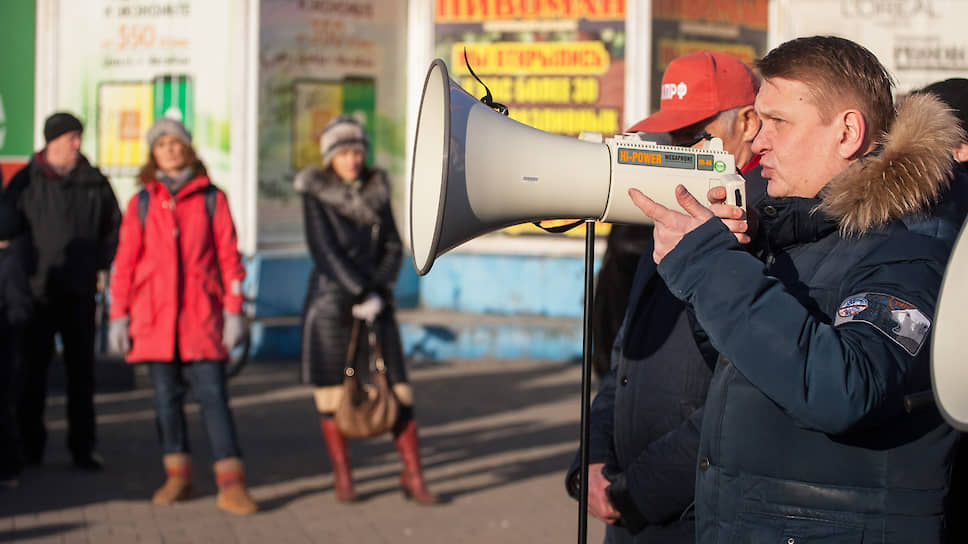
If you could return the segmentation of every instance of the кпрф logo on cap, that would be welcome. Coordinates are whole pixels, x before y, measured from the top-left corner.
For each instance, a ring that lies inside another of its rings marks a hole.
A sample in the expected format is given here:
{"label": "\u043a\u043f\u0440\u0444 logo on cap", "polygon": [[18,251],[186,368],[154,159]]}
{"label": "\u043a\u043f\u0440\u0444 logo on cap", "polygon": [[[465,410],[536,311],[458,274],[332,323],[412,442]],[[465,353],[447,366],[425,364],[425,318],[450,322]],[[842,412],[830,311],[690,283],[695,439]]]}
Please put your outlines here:
{"label": "\u043a\u043f\u0440\u0444 logo on cap", "polygon": [[667,100],[672,98],[678,96],[680,100],[684,98],[687,93],[687,85],[683,82],[679,82],[678,84],[670,83],[663,84],[661,88],[661,100]]}

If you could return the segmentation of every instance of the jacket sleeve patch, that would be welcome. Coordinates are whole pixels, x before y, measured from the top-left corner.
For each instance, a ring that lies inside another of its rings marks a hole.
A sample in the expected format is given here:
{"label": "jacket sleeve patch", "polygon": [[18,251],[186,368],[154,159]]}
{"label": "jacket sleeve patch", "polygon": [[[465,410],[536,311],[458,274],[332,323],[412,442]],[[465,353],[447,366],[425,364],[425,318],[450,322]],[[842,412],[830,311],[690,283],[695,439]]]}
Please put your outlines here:
{"label": "jacket sleeve patch", "polygon": [[912,304],[893,296],[879,293],[864,293],[851,296],[844,300],[838,309],[834,326],[838,326],[850,322],[862,322],[871,325],[899,345],[912,356],[917,355],[927,338],[931,325],[931,320]]}

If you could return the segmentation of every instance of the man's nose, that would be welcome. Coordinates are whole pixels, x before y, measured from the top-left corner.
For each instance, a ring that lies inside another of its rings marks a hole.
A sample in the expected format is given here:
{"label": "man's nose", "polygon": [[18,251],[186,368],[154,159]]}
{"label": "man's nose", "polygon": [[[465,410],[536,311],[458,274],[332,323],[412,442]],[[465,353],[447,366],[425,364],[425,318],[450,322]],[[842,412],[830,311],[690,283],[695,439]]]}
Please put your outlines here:
{"label": "man's nose", "polygon": [[753,152],[757,154],[761,154],[765,152],[768,148],[767,139],[762,129],[762,127],[754,138],[751,144],[751,148]]}

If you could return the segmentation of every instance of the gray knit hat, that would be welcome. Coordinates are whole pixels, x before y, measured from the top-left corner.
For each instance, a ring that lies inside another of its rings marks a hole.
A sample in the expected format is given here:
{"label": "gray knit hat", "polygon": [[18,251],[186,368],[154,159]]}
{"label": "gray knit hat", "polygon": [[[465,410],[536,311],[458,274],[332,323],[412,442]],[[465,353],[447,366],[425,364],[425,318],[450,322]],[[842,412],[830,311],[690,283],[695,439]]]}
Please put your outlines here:
{"label": "gray knit hat", "polygon": [[348,149],[358,149],[365,154],[368,149],[368,142],[363,125],[354,117],[347,115],[339,115],[328,124],[321,135],[320,146],[323,166],[328,166],[333,156]]}
{"label": "gray knit hat", "polygon": [[163,117],[156,120],[147,132],[145,136],[149,149],[153,148],[154,143],[163,135],[171,135],[182,141],[186,145],[191,146],[191,135],[187,130],[182,123],[174,119],[166,117]]}

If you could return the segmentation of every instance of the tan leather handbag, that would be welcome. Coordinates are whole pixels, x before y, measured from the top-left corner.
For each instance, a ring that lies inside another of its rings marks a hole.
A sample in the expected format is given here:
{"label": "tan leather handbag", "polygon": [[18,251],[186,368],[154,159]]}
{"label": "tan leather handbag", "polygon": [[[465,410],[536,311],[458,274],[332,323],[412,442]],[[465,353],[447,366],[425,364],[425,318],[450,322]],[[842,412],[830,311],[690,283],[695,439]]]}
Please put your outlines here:
{"label": "tan leather handbag", "polygon": [[369,327],[368,333],[370,348],[370,383],[360,383],[354,365],[356,355],[358,338],[362,324],[362,320],[355,320],[352,331],[344,372],[342,397],[334,415],[335,422],[342,434],[349,438],[367,438],[380,435],[391,430],[396,422],[398,411],[398,402],[388,382],[385,363],[374,331]]}

